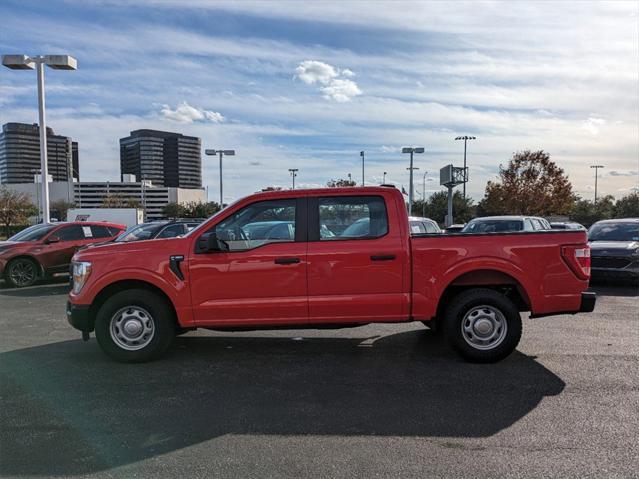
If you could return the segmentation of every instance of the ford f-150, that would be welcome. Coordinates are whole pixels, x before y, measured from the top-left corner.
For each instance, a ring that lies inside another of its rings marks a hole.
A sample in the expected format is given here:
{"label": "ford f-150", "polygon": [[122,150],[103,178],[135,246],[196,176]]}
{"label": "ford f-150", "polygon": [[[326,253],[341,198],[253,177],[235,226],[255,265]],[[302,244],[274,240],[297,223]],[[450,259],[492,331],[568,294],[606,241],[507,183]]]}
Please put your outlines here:
{"label": "ford f-150", "polygon": [[590,253],[585,230],[570,230],[467,234],[411,234],[403,196],[397,189],[386,186],[265,192],[251,195],[234,203],[182,237],[103,245],[80,251],[73,258],[72,288],[67,307],[67,320],[87,338],[93,330],[102,349],[116,361],[139,362],[155,359],[167,350],[175,335],[198,328],[229,330],[351,327],[368,323],[421,321],[436,331],[442,331],[452,347],[468,361],[491,362],[505,358],[517,347],[522,331],[521,311],[533,317],[593,311],[596,295],[586,292],[590,273]]}

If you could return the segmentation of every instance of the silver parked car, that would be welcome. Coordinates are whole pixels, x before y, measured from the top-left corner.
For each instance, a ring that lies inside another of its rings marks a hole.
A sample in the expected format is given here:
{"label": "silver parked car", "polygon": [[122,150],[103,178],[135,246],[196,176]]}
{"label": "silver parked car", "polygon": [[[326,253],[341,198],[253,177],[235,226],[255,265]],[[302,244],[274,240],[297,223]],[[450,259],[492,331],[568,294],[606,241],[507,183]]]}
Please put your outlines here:
{"label": "silver parked car", "polygon": [[442,233],[442,231],[438,225],[434,220],[428,218],[418,217],[414,217],[409,217],[409,222],[411,234],[435,234]]}

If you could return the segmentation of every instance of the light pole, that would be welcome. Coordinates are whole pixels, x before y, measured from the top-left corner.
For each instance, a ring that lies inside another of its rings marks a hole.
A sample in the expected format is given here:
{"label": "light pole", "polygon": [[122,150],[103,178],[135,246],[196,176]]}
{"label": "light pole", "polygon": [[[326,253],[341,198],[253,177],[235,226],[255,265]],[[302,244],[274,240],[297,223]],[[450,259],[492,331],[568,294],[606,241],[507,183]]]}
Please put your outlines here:
{"label": "light pole", "polygon": [[383,173],[383,180],[382,184],[386,184],[386,177],[387,173],[385,170]]}
{"label": "light pole", "polygon": [[362,186],[365,186],[365,153],[364,151],[360,151],[360,155],[362,160]]}
{"label": "light pole", "polygon": [[427,171],[425,171],[423,175],[423,185],[422,202],[423,200],[422,207],[422,217],[425,217],[425,187]]}
{"label": "light pole", "polygon": [[[412,206],[414,198],[414,193],[412,199],[409,190],[409,196],[408,215],[412,215]],[[419,170],[419,167],[414,167],[412,166],[405,169],[410,170],[410,175],[412,179],[413,174],[413,170]],[[410,187],[409,185],[409,189],[410,191]]]}
{"label": "light pole", "polygon": [[206,149],[204,154],[211,156],[219,155],[219,171],[220,193],[220,208],[224,208],[223,197],[223,155],[230,156],[235,156],[235,150],[224,150]]}
{"label": "light pole", "polygon": [[294,191],[295,187],[295,179],[299,170],[300,169],[295,168],[293,169],[288,169],[292,178],[292,188]]}
{"label": "light pole", "polygon": [[466,196],[466,185],[468,178],[467,164],[466,160],[467,146],[467,141],[477,139],[473,136],[464,136],[459,136],[454,139],[457,140],[464,140],[464,162],[463,166],[464,170],[463,197],[465,200]]}
{"label": "light pole", "polygon": [[45,110],[44,66],[48,65],[51,69],[72,70],[77,70],[77,59],[68,55],[41,55],[37,56],[17,55],[2,55],[2,64],[11,69],[22,70],[27,69],[31,70],[36,69],[37,73],[39,117],[40,150],[41,166],[41,179],[42,223],[50,223],[47,159],[46,119]]}
{"label": "light pole", "polygon": [[404,147],[402,149],[402,153],[410,153],[410,165],[408,169],[410,171],[409,182],[409,200],[408,209],[409,215],[412,210],[412,207],[414,195],[414,191],[413,170],[418,168],[413,168],[413,154],[416,153],[420,154],[425,152],[424,147]]}
{"label": "light pole", "polygon": [[350,184],[352,181],[352,177],[351,173],[348,173],[348,180]]}
{"label": "light pole", "polygon": [[595,169],[595,182],[594,199],[594,203],[596,206],[597,198],[598,176],[598,170],[604,168],[604,165],[591,165],[590,167],[591,169]]}

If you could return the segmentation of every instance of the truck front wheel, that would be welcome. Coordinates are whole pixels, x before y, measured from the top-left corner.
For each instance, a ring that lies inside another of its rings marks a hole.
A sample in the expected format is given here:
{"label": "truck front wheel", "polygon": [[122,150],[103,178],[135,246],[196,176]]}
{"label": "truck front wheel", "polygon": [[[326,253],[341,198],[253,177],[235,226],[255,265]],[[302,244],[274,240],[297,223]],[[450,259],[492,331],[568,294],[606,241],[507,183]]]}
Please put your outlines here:
{"label": "truck front wheel", "polygon": [[522,328],[521,317],[517,307],[505,296],[496,291],[489,289],[480,288],[463,291],[456,296],[446,310],[443,323],[445,335],[450,345],[464,358],[472,362],[488,363],[498,361],[505,358],[515,350],[521,337]]}
{"label": "truck front wheel", "polygon": [[171,308],[163,297],[153,292],[142,289],[134,289],[119,292],[108,298],[100,308],[96,317],[95,330],[96,338],[100,346],[106,354],[116,361],[129,363],[149,361],[158,357],[168,349],[175,335],[176,325]]}

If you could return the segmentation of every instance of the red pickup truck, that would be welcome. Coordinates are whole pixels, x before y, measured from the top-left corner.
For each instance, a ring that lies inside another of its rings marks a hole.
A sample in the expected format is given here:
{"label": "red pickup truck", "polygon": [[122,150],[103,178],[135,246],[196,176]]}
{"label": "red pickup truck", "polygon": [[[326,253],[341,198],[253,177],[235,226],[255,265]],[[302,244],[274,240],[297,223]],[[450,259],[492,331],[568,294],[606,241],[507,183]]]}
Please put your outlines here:
{"label": "red pickup truck", "polygon": [[530,311],[532,317],[593,311],[596,295],[586,292],[590,273],[590,253],[585,232],[569,230],[472,234],[411,234],[402,194],[392,187],[353,188],[279,191],[254,194],[234,203],[182,237],[97,246],[77,253],[73,259],[73,285],[67,308],[67,320],[87,338],[93,330],[102,349],[116,361],[141,362],[156,358],[166,351],[175,335],[192,329],[233,330],[281,328],[317,328],[355,326],[368,323],[420,321],[437,330],[442,330],[453,348],[467,360],[492,363],[509,355],[518,345],[522,328],[520,311]]}

